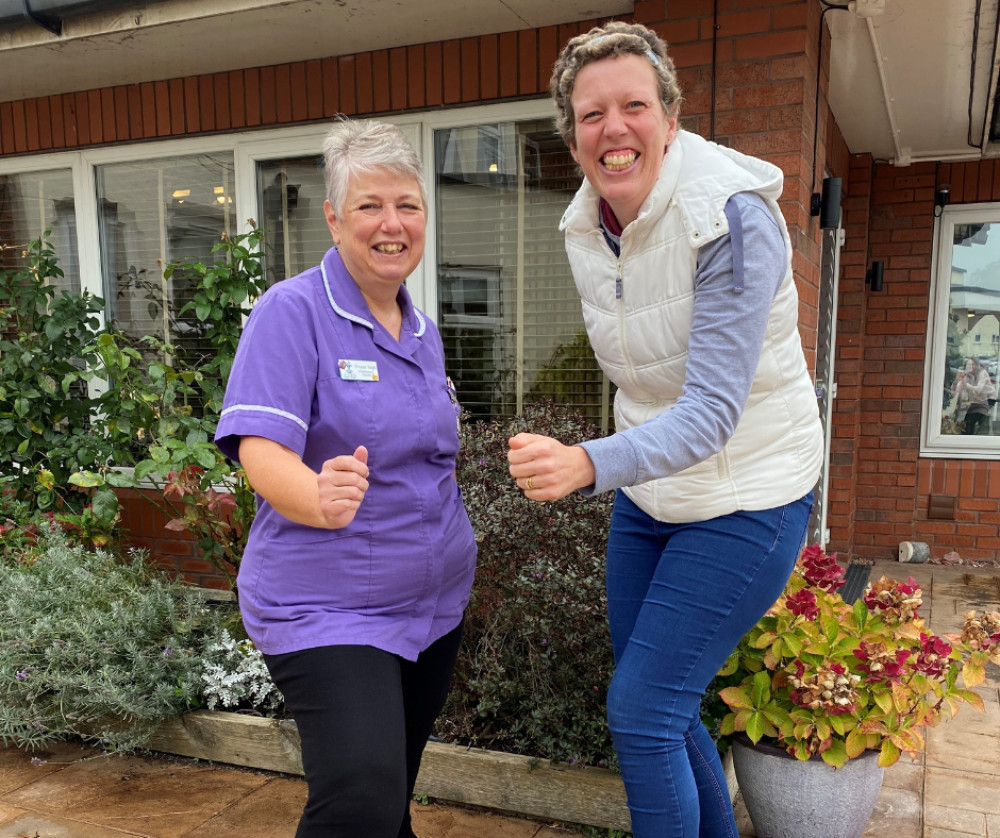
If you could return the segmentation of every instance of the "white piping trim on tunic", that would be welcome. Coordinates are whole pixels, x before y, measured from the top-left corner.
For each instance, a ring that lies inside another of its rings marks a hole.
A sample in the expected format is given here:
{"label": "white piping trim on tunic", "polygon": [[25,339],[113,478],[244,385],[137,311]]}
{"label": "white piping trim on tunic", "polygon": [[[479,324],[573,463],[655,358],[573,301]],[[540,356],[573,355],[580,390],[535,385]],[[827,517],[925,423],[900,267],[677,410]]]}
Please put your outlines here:
{"label": "white piping trim on tunic", "polygon": [[[364,326],[374,331],[374,327],[371,322],[361,317],[352,314],[339,307],[333,296],[324,261],[320,263],[325,291],[329,302],[336,313],[346,319]],[[419,338],[423,336],[426,330],[426,322],[420,311],[414,305],[413,310],[419,325],[418,329],[413,336]]]}
{"label": "white piping trim on tunic", "polygon": [[248,405],[238,404],[224,409],[221,414],[220,418],[224,417],[228,414],[235,412],[254,412],[265,413],[274,415],[289,419],[301,426],[303,430],[308,431],[308,424],[297,416],[289,412],[268,406],[258,405]]}
{"label": "white piping trim on tunic", "polygon": [[334,299],[326,271],[325,262],[321,262],[320,266],[321,268],[324,286],[328,300],[336,313],[346,319],[364,326],[374,331],[374,327],[371,322],[361,317],[352,314],[340,308]]}

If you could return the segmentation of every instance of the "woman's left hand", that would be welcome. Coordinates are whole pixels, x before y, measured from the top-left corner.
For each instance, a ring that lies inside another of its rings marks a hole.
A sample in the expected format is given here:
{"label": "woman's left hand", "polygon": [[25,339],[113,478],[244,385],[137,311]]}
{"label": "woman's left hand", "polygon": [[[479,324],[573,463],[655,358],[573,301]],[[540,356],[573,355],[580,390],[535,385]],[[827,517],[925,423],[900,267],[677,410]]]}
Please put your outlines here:
{"label": "woman's left hand", "polygon": [[527,433],[521,433],[509,439],[508,460],[510,464],[509,471],[527,498],[538,501],[550,501],[557,500],[580,488],[594,484],[595,473],[592,461],[584,448],[577,446],[567,446],[550,437]]}

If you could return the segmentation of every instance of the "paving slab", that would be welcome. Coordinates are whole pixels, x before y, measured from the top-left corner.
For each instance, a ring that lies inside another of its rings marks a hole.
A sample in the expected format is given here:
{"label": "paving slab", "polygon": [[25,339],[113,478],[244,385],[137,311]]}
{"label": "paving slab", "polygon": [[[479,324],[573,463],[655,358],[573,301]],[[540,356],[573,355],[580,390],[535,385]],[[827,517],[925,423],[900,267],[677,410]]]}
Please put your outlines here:
{"label": "paving slab", "polygon": [[307,798],[307,790],[304,780],[275,777],[191,831],[185,834],[183,838],[294,838],[298,821]]}
{"label": "paving slab", "polygon": [[920,794],[912,790],[896,788],[883,784],[877,802],[862,838],[918,838],[922,838],[922,803]]}
{"label": "paving slab", "polygon": [[415,834],[429,838],[491,838],[535,838],[542,826],[539,822],[497,815],[474,810],[442,806],[435,804],[423,805],[417,804],[411,807],[411,815]]}
{"label": "paving slab", "polygon": [[958,804],[969,810],[985,814],[1000,815],[1000,776],[939,768],[929,766],[925,775],[924,805],[951,806]]}
{"label": "paving slab", "polygon": [[90,824],[70,819],[50,818],[28,813],[8,823],[0,825],[0,838],[125,838],[136,833],[118,831],[104,826]]}
{"label": "paving slab", "polygon": [[919,793],[922,791],[924,766],[922,758],[911,760],[904,756],[895,764],[884,771],[883,786],[891,788],[903,789]]}
{"label": "paving slab", "polygon": [[71,764],[94,754],[94,749],[68,743],[58,743],[49,748],[36,751],[27,751],[11,748],[0,749],[0,796],[10,792],[60,770]]}
{"label": "paving slab", "polygon": [[186,763],[176,764],[135,757],[118,756],[77,762],[4,796],[0,800],[42,814],[67,813],[82,821],[110,826],[154,838],[179,838],[218,814],[268,781],[264,775]]}
{"label": "paving slab", "polygon": [[956,801],[956,806],[943,806],[931,804],[924,808],[925,825],[929,828],[949,829],[974,835],[981,836],[986,835],[986,817],[983,813],[971,811],[964,806],[960,801]]}

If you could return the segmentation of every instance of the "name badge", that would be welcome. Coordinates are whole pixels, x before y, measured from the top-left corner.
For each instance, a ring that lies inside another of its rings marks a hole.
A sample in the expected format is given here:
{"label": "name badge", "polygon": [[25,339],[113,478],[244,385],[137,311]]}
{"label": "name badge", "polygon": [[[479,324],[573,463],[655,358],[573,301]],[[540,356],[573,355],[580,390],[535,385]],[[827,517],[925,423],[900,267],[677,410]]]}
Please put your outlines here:
{"label": "name badge", "polygon": [[340,375],[343,380],[356,381],[379,381],[377,365],[375,361],[354,360],[340,359],[338,365],[340,371]]}

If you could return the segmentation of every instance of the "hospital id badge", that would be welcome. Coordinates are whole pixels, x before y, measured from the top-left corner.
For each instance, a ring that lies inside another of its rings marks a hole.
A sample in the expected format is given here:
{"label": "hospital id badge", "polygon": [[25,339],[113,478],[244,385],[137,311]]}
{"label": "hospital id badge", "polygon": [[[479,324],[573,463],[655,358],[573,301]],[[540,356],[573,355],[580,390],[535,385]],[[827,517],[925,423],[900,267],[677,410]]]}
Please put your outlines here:
{"label": "hospital id badge", "polygon": [[377,362],[373,361],[339,359],[338,366],[342,380],[353,381],[379,381],[378,375]]}

